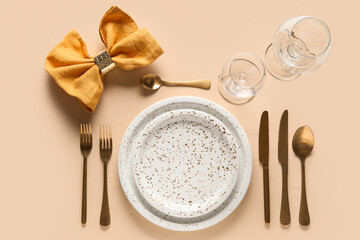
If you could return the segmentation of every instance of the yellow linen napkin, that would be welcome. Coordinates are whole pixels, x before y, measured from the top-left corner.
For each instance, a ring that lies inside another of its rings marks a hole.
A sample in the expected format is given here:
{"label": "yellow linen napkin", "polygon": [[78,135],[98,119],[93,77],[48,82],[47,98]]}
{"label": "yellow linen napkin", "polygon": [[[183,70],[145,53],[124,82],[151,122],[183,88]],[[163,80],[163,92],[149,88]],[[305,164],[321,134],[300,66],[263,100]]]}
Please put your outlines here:
{"label": "yellow linen napkin", "polygon": [[[95,63],[94,58],[90,57],[87,51],[86,44],[75,30],[73,30],[66,35],[64,39],[53,48],[48,55],[45,62],[45,70],[49,73],[59,86],[65,90],[70,95],[77,98],[84,109],[90,112],[94,112],[103,90],[103,74]],[[99,31],[101,39],[106,46],[107,51],[115,65],[125,70],[129,70],[151,64],[154,61],[164,52],[155,39],[144,29],[139,29],[131,17],[114,5],[105,14],[100,23]]]}

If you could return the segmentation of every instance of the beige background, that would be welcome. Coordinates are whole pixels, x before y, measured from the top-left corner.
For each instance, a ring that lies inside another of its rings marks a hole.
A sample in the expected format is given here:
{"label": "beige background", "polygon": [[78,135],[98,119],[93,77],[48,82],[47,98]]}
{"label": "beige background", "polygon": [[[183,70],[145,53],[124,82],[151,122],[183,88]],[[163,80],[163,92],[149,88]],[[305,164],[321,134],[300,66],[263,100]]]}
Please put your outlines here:
{"label": "beige background", "polygon": [[[0,99],[1,119],[0,144],[1,148],[0,187],[0,239],[36,238],[41,239],[278,239],[359,239],[358,221],[360,212],[359,175],[360,164],[359,155],[359,63],[359,7],[356,0],[331,1],[327,0],[215,1],[164,1],[97,1],[79,0],[47,1],[43,0],[23,1],[1,1],[0,10],[1,37],[0,42],[1,90]],[[162,99],[181,95],[190,95],[210,99],[225,107],[239,120],[248,135],[253,151],[253,176],[248,192],[242,203],[227,219],[208,229],[195,232],[175,232],[160,228],[144,219],[128,202],[121,188],[117,172],[117,151],[126,128],[143,109]],[[111,5],[117,5],[132,16],[140,27],[145,27],[159,42],[166,53],[149,67],[129,72],[118,70],[109,73],[105,79],[105,90],[95,114],[89,114],[82,110],[76,100],[66,95],[53,81],[44,70],[44,61],[47,54],[71,29],[76,29],[85,40],[90,54],[94,55],[104,48],[98,35],[98,25],[101,18]],[[218,92],[216,79],[225,60],[235,53],[250,51],[262,57],[276,29],[284,20],[299,15],[311,15],[323,19],[331,29],[333,42],[329,58],[318,71],[289,82],[279,81],[267,74],[265,86],[254,100],[242,106],[232,105],[223,100]],[[277,158],[277,138],[280,116],[284,109],[289,109],[289,128],[290,140],[297,127],[307,124],[313,128],[316,139],[314,154],[306,161],[308,198],[312,224],[308,229],[301,228],[297,220],[300,200],[300,161],[290,152],[289,188],[292,222],[290,228],[283,228],[279,222],[281,190],[281,171]],[[79,122],[90,122],[95,133],[94,138],[97,143],[99,124],[108,122],[113,128],[115,148],[109,170],[109,188],[112,223],[108,230],[100,229],[99,218],[102,195],[102,167],[96,143],[89,158],[88,169],[88,221],[86,227],[80,225],[81,200],[82,158],[79,148]],[[258,161],[258,127],[262,110],[268,110],[270,115],[270,157],[271,225],[265,226],[263,218],[262,169]],[[183,80],[205,78],[211,79],[213,84],[209,91],[185,88],[163,88],[153,94],[145,93],[139,86],[138,79],[143,73],[156,72],[165,79]]]}

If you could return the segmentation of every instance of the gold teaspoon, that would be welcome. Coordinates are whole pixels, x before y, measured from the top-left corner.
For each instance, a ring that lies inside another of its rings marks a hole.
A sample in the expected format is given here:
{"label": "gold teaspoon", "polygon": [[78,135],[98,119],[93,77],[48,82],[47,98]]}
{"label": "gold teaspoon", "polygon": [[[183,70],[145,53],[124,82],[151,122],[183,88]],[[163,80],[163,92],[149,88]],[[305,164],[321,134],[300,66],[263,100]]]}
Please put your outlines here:
{"label": "gold teaspoon", "polygon": [[165,81],[161,79],[158,75],[154,74],[146,74],[140,78],[140,84],[145,88],[149,90],[155,90],[159,89],[162,85],[171,86],[185,86],[198,88],[205,89],[209,89],[212,83],[208,80],[202,80],[182,81]]}
{"label": "gold teaspoon", "polygon": [[305,160],[312,150],[314,145],[314,136],[311,130],[308,126],[303,126],[298,128],[293,137],[292,144],[293,152],[298,156],[301,161],[302,177],[301,200],[300,206],[299,219],[300,224],[307,227],[310,223],[310,219],[306,196],[305,177]]}

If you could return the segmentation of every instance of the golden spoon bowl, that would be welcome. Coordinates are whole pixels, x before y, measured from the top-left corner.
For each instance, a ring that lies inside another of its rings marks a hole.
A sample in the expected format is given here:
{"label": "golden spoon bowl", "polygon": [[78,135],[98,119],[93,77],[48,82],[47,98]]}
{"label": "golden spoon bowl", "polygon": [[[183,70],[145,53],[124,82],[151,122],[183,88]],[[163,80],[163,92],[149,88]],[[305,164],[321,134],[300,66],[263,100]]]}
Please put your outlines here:
{"label": "golden spoon bowl", "polygon": [[305,159],[311,152],[313,148],[314,144],[314,136],[311,130],[308,126],[301,126],[303,127],[298,128],[293,137],[292,144],[293,150],[296,155],[300,158],[304,158]]}

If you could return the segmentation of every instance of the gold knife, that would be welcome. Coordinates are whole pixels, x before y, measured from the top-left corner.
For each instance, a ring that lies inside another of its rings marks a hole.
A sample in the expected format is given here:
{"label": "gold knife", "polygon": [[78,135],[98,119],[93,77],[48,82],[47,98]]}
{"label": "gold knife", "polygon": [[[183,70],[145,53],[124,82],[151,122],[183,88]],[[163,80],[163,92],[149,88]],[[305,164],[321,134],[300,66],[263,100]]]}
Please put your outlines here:
{"label": "gold knife", "polygon": [[260,123],[259,134],[259,160],[261,163],[263,167],[263,180],[264,202],[264,213],[265,221],[266,223],[270,223],[270,206],[269,185],[269,172],[268,168],[269,152],[269,130],[268,113],[269,112],[265,111],[262,114]]}
{"label": "gold knife", "polygon": [[280,220],[281,224],[286,225],[290,224],[291,220],[290,213],[288,193],[288,110],[285,110],[282,115],[280,123],[279,135],[278,150],[278,158],[282,168],[282,196],[281,205]]}

